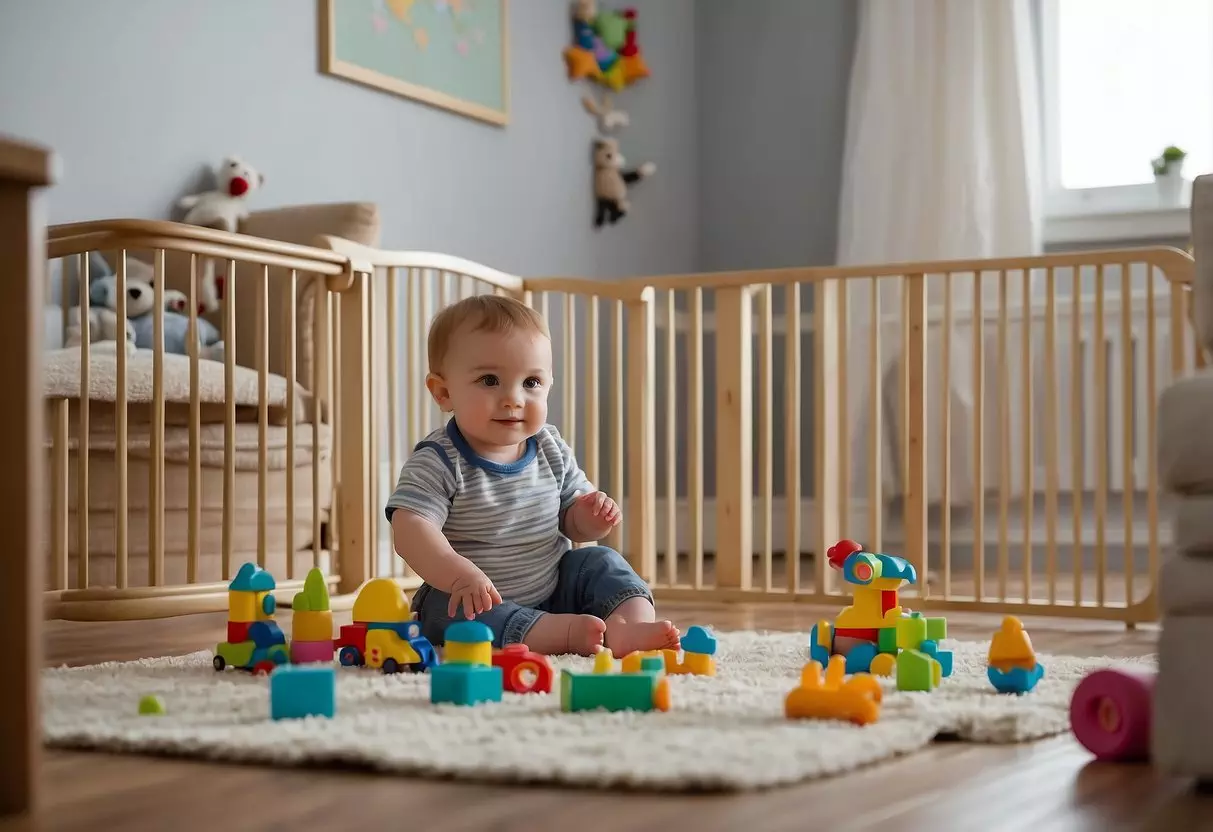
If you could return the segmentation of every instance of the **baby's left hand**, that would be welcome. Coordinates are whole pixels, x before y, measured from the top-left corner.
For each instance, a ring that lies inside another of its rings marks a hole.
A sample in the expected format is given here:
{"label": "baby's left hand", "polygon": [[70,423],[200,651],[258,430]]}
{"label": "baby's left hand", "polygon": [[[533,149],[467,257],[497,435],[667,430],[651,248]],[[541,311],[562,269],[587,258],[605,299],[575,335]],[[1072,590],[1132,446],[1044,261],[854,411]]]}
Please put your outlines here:
{"label": "baby's left hand", "polygon": [[573,514],[573,524],[586,540],[597,540],[603,537],[621,521],[621,509],[605,492],[598,491],[580,496],[570,509]]}

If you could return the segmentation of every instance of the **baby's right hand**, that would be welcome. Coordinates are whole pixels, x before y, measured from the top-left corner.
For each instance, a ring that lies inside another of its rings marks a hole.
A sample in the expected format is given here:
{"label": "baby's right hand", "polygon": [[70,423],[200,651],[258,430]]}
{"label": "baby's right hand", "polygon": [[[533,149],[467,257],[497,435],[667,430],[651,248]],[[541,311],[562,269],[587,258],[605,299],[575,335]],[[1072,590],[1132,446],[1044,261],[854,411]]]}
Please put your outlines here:
{"label": "baby's right hand", "polygon": [[477,614],[491,610],[494,604],[500,604],[503,600],[494,585],[480,569],[468,560],[452,584],[448,606],[448,615],[454,618],[462,602],[465,617],[470,620]]}

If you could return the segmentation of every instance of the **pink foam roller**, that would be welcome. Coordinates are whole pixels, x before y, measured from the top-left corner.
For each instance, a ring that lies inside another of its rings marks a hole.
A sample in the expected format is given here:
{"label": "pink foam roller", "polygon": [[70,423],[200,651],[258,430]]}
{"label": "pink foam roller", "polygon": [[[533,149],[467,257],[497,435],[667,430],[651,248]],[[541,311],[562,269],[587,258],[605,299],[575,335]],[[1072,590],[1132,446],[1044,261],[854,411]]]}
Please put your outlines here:
{"label": "pink foam roller", "polygon": [[1071,728],[1077,740],[1100,761],[1147,761],[1150,756],[1153,692],[1156,674],[1152,671],[1107,668],[1094,671],[1079,682],[1071,698],[1070,709]]}
{"label": "pink foam roller", "polygon": [[330,639],[320,641],[296,641],[291,644],[291,662],[299,664],[317,662],[331,662],[334,655],[334,642]]}

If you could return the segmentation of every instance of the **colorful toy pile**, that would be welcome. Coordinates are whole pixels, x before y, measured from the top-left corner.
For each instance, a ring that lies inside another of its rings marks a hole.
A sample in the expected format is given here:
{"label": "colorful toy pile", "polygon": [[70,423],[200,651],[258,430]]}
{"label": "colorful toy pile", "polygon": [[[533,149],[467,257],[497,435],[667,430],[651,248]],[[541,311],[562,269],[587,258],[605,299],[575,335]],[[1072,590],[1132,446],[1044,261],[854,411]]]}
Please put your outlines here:
{"label": "colorful toy pile", "polygon": [[570,81],[586,78],[617,91],[651,75],[641,51],[638,41],[636,9],[628,8],[622,11],[598,10],[594,0],[579,0],[574,4],[573,21],[573,43],[563,51]]}
{"label": "colorful toy pile", "polygon": [[[329,593],[322,571],[313,568],[292,602],[293,617],[289,642],[275,621],[275,578],[253,563],[244,564],[229,585],[228,639],[217,646],[213,664],[218,672],[230,667],[270,676],[271,718],[332,717],[336,710],[335,653],[340,667],[380,669],[384,674],[429,672],[431,703],[464,706],[501,702],[505,694],[552,693],[555,673],[548,658],[519,643],[494,651],[492,630],[480,621],[457,621],[446,628],[443,660],[412,617],[404,591],[390,578],[371,579],[361,588],[353,605],[352,619],[334,639]],[[914,566],[901,557],[866,551],[855,541],[842,540],[828,551],[829,561],[851,588],[853,600],[833,621],[821,620],[810,631],[809,660],[802,668],[800,683],[785,696],[784,717],[834,719],[865,725],[878,720],[883,699],[879,676],[894,677],[897,690],[930,693],[953,673],[953,655],[939,646],[946,635],[946,619],[925,617],[900,605],[899,589],[917,580]],[[559,690],[561,711],[668,711],[671,706],[670,675],[716,676],[716,639],[707,627],[691,626],[676,649],[629,653],[617,662],[609,649],[598,653],[589,672],[561,670]],[[1082,742],[1102,755],[1123,756],[1141,748],[1140,720],[1121,720],[1119,713],[1139,707],[1142,687],[1121,682],[1122,677],[1096,674],[1077,691],[1071,715]],[[1020,620],[1007,616],[990,642],[988,678],[998,693],[1029,693],[1045,674]],[[139,713],[165,713],[161,700],[145,696]]]}

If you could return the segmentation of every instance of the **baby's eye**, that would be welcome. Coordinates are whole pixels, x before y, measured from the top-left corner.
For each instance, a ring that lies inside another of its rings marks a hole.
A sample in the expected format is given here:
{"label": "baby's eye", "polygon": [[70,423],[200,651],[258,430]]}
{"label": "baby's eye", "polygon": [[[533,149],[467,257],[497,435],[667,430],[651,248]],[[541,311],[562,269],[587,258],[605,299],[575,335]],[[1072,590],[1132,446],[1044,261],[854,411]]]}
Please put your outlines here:
{"label": "baby's eye", "polygon": [[486,374],[478,379],[478,383],[485,385],[483,386],[492,387],[497,386],[499,383],[497,376],[490,374]]}
{"label": "baby's eye", "polygon": [[524,382],[524,387],[531,389],[535,389],[542,386],[542,380],[537,377],[529,377]]}

